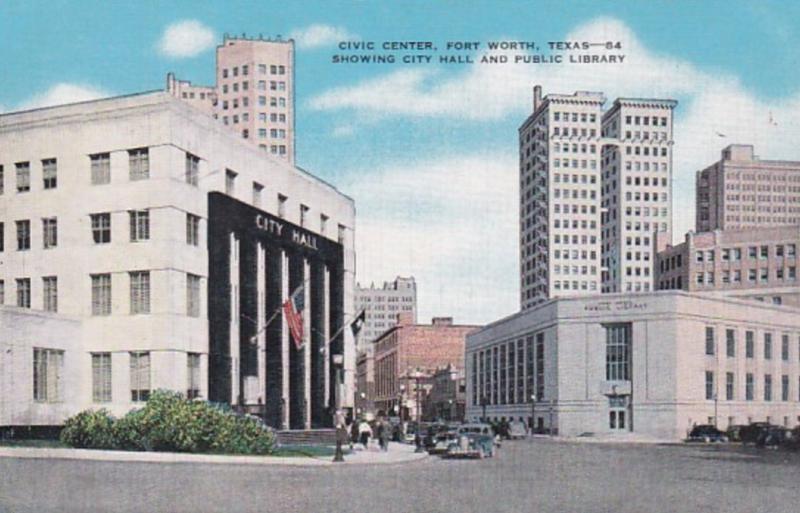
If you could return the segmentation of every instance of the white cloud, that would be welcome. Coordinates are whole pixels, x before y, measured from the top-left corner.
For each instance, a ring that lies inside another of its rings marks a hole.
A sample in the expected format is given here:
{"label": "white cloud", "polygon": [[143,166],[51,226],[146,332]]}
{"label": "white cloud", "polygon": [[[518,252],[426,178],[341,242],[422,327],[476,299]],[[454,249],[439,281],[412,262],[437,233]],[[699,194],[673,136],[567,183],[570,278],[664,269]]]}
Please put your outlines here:
{"label": "white cloud", "polygon": [[356,250],[359,257],[357,275],[360,283],[381,282],[397,275],[414,275],[419,284],[420,320],[436,315],[453,315],[457,322],[485,322],[516,311],[519,296],[508,291],[518,283],[516,246],[517,232],[517,188],[515,157],[481,154],[439,158],[431,161],[420,160],[352,173],[354,181],[342,187],[355,198],[359,214],[356,232]]}
{"label": "white cloud", "polygon": [[95,86],[83,84],[78,84],[62,82],[54,85],[42,93],[38,93],[29,98],[18,105],[14,110],[24,110],[91,100],[111,96],[108,92]]}
{"label": "white cloud", "polygon": [[344,27],[321,24],[313,24],[304,28],[294,30],[290,33],[290,37],[295,40],[298,48],[307,49],[311,49],[334,45],[340,41],[351,40],[358,40],[359,36],[349,33]]}
{"label": "white cloud", "polygon": [[331,134],[335,137],[349,137],[355,134],[355,128],[353,124],[340,124],[335,126]]}
{"label": "white cloud", "polygon": [[[541,83],[545,93],[570,93],[576,90],[603,91],[611,101],[616,97],[663,97],[679,99],[674,129],[674,233],[677,241],[694,225],[694,173],[719,159],[722,147],[734,143],[752,143],[763,158],[799,160],[800,154],[795,142],[800,138],[800,91],[782,99],[761,100],[743,87],[737,77],[712,69],[701,68],[688,61],[655,52],[644,46],[633,31],[622,22],[611,18],[599,18],[578,26],[563,38],[568,41],[622,41],[624,48],[609,53],[625,53],[626,59],[623,65],[563,64],[559,65],[531,64],[468,65],[460,73],[446,74],[435,67],[404,68],[349,86],[332,89],[310,100],[310,108],[323,111],[348,110],[360,117],[384,118],[398,116],[429,119],[444,118],[476,123],[506,121],[516,126],[530,113],[532,85]],[[517,251],[513,238],[506,242],[511,253]],[[511,202],[517,199],[510,195],[504,201]],[[497,39],[516,40],[521,38],[507,37]],[[461,219],[451,219],[455,223],[463,223]],[[515,180],[515,171],[508,179]]]}
{"label": "white cloud", "polygon": [[195,56],[215,46],[217,38],[213,30],[199,21],[195,20],[183,20],[170,24],[165,30],[157,44],[157,49],[162,55],[173,58],[183,58]]}

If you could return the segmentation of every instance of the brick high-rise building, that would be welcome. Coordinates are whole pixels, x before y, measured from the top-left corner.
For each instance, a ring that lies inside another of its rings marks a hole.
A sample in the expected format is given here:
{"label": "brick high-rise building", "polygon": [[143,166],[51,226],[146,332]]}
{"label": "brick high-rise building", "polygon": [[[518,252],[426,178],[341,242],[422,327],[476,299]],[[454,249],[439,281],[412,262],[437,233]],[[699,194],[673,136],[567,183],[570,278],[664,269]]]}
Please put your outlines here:
{"label": "brick high-rise building", "polygon": [[606,113],[602,109],[605,99],[603,93],[578,91],[571,95],[550,94],[542,98],[541,86],[535,86],[533,101],[533,112],[519,129],[520,151],[520,252],[521,308],[528,309],[550,298],[620,291],[647,291],[653,289],[652,266],[656,234],[666,241],[671,232],[672,112],[677,102],[671,100],[619,98]]}
{"label": "brick high-rise building", "polygon": [[272,155],[293,164],[295,160],[294,73],[294,41],[254,39],[243,37],[239,38],[226,35],[222,44],[217,47],[216,58],[216,84],[212,86],[198,86],[184,80],[178,80],[171,72],[167,77],[167,91],[210,114],[241,136]]}
{"label": "brick high-rise building", "polygon": [[800,224],[800,162],[793,161],[762,160],[755,156],[753,145],[730,145],[723,149],[720,161],[696,173],[696,232],[717,230],[756,228],[783,225]]}

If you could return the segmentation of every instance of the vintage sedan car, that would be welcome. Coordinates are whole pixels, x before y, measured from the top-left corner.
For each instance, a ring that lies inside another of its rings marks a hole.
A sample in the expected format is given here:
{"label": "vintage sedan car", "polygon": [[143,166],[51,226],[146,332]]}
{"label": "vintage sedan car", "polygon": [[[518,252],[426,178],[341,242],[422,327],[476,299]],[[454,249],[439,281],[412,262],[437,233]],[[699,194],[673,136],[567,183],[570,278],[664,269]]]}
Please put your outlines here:
{"label": "vintage sedan car", "polygon": [[763,428],[760,432],[755,444],[758,447],[777,448],[777,447],[789,444],[792,438],[792,431],[785,427],[773,425]]}
{"label": "vintage sedan car", "polygon": [[739,438],[743,444],[755,444],[764,431],[771,427],[772,425],[766,422],[755,422],[748,425],[741,427],[739,431]]}
{"label": "vintage sedan car", "polygon": [[486,457],[493,457],[496,452],[496,446],[494,436],[476,433],[468,433],[466,434],[460,434],[455,442],[451,442],[446,452],[442,454],[442,458],[471,458],[482,459]]}
{"label": "vintage sedan car", "polygon": [[714,442],[727,442],[728,440],[727,436],[713,425],[698,425],[693,427],[687,439],[688,442],[703,442],[707,443]]}
{"label": "vintage sedan car", "polygon": [[433,444],[427,448],[428,454],[443,454],[447,452],[451,444],[458,442],[458,436],[459,436],[455,430],[449,431],[441,431],[434,436]]}
{"label": "vintage sedan car", "polygon": [[512,440],[521,439],[525,439],[528,433],[526,427],[524,423],[520,421],[513,421],[509,423],[508,438]]}

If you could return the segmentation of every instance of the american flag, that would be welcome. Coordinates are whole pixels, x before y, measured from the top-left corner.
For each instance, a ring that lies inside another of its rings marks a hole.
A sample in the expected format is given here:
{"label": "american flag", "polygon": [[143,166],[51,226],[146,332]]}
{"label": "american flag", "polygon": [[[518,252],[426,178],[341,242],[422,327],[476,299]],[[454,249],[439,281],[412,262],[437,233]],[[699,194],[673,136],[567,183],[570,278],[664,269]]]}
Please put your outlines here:
{"label": "american flag", "polygon": [[284,316],[288,325],[292,337],[298,350],[302,348],[303,342],[303,321],[302,312],[304,308],[305,293],[304,292],[304,285],[300,285],[283,304]]}

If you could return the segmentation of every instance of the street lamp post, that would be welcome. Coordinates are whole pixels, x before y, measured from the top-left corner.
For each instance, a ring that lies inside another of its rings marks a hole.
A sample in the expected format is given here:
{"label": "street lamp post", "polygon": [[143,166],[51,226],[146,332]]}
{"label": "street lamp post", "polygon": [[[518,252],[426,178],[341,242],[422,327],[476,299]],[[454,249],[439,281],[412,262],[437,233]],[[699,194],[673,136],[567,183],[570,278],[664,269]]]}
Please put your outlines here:
{"label": "street lamp post", "polygon": [[718,394],[715,392],[713,396],[714,402],[714,427],[718,429]]}
{"label": "street lamp post", "polygon": [[449,399],[448,402],[448,416],[447,420],[450,421],[454,420],[453,419],[453,403],[454,403],[453,399]]}
{"label": "street lamp post", "polygon": [[534,428],[536,420],[535,415],[535,410],[536,396],[535,394],[531,394],[530,398],[531,402],[531,420],[530,424],[531,434],[532,436],[534,433]]}

